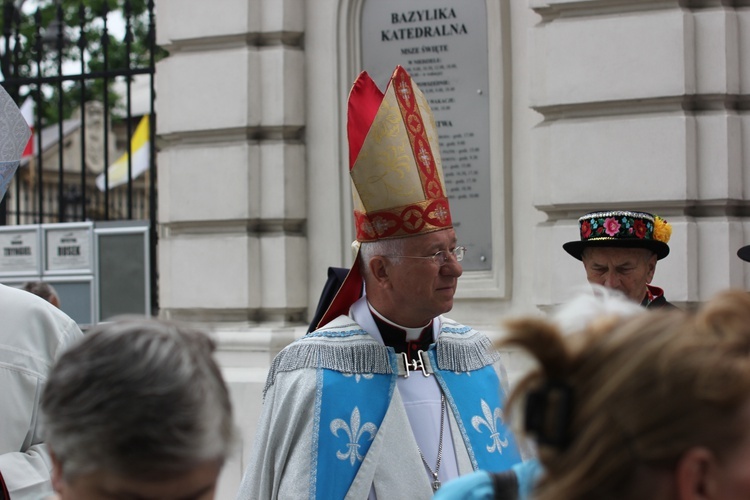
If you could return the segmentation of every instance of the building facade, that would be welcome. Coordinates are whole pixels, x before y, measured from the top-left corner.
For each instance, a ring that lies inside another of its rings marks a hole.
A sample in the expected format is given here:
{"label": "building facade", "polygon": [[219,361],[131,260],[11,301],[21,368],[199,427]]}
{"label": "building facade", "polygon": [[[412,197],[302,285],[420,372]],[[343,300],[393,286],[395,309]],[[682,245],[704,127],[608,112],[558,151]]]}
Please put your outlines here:
{"label": "building facade", "polygon": [[[750,75],[750,10],[744,2],[653,0],[483,0],[486,40],[476,56],[486,58],[489,153],[487,163],[490,222],[483,230],[494,251],[483,269],[463,273],[452,318],[499,336],[503,316],[538,312],[565,299],[574,288],[586,285],[582,266],[563,251],[560,244],[578,237],[577,218],[585,212],[603,209],[640,209],[663,215],[674,227],[669,258],[659,263],[654,284],[664,287],[668,300],[688,308],[728,286],[750,288],[750,271],[734,253],[750,240],[750,160],[747,106]],[[275,353],[305,332],[330,266],[350,266],[353,235],[345,119],[348,88],[362,68],[364,20],[369,0],[157,0],[158,43],[170,52],[157,66],[160,306],[164,317],[205,322],[216,332],[224,371],[232,391],[242,442],[223,475],[219,498],[233,498],[258,419],[266,373]],[[458,8],[463,2],[409,1],[413,11]],[[505,353],[512,371],[523,365],[512,353]]]}

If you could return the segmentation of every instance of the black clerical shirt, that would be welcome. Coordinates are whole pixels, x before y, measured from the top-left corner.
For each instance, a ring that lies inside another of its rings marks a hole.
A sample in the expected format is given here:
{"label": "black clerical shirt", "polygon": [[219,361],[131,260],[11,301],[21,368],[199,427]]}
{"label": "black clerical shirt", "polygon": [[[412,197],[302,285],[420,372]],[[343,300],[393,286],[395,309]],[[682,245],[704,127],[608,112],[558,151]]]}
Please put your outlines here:
{"label": "black clerical shirt", "polygon": [[396,353],[406,353],[410,361],[419,359],[417,354],[418,350],[427,351],[432,342],[433,334],[432,322],[429,323],[422,331],[418,339],[411,341],[406,341],[406,331],[392,324],[385,321],[376,314],[372,314],[384,343],[387,346],[393,347]]}

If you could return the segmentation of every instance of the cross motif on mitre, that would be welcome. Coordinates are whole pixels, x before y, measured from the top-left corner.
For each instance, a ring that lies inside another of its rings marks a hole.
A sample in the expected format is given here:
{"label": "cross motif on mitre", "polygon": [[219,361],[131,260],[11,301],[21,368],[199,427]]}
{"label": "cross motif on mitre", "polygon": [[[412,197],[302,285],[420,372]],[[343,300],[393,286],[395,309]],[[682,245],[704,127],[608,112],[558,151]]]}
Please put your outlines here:
{"label": "cross motif on mitre", "polygon": [[409,85],[403,79],[399,85],[398,91],[406,102],[409,103],[411,96],[411,89]]}
{"label": "cross motif on mitre", "polygon": [[379,217],[374,220],[373,225],[377,235],[381,235],[385,233],[388,229],[394,225],[394,223]]}
{"label": "cross motif on mitre", "polygon": [[424,147],[425,146],[420,146],[419,152],[418,156],[423,165],[429,170],[429,169],[431,162],[431,158],[432,158],[430,154]]}
{"label": "cross motif on mitre", "polygon": [[432,215],[443,223],[445,222],[448,216],[448,213],[443,206],[438,206],[435,210]]}

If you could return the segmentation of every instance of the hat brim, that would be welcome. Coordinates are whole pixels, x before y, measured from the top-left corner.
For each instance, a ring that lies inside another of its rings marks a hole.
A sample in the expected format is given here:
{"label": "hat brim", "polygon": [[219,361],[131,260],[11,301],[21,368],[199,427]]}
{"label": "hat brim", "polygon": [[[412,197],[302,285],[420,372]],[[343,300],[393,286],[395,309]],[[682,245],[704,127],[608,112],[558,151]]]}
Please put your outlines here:
{"label": "hat brim", "polygon": [[750,262],[750,245],[748,245],[740,248],[737,252],[738,257],[744,261]]}
{"label": "hat brim", "polygon": [[[573,241],[562,244],[565,251],[578,260],[582,260],[581,254],[585,248],[644,248],[653,251],[657,256],[657,260],[661,260],[669,254],[669,246],[665,243],[655,240],[621,239],[617,240],[601,239],[602,240]],[[750,260],[750,251],[747,252],[748,260]]]}

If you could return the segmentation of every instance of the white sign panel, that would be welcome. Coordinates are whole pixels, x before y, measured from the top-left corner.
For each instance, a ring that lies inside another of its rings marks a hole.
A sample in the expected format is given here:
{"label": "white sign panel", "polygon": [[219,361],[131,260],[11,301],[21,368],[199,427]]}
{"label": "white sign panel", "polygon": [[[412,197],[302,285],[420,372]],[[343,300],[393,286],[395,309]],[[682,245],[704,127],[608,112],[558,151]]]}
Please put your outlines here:
{"label": "white sign panel", "polygon": [[40,272],[39,265],[40,261],[39,252],[39,238],[37,229],[33,229],[4,231],[0,232],[0,247],[1,251],[0,260],[0,273],[5,274],[12,274],[16,275],[21,274],[38,275]]}
{"label": "white sign panel", "polygon": [[92,232],[90,227],[46,229],[46,271],[74,271],[91,272],[92,268],[91,250],[92,244],[91,236]]}
{"label": "white sign panel", "polygon": [[485,0],[438,1],[432,0],[366,0],[363,7],[361,24],[362,42],[362,65],[383,91],[396,65],[404,66],[429,101],[438,129],[441,157],[452,217],[460,242],[469,249],[462,264],[465,270],[486,270],[492,267],[492,224],[491,215],[488,71],[487,18]]}

